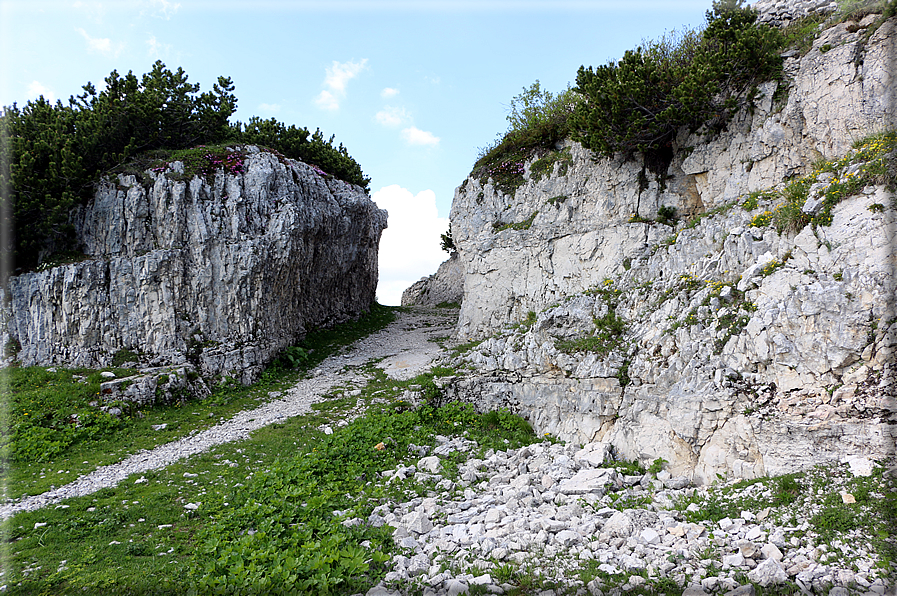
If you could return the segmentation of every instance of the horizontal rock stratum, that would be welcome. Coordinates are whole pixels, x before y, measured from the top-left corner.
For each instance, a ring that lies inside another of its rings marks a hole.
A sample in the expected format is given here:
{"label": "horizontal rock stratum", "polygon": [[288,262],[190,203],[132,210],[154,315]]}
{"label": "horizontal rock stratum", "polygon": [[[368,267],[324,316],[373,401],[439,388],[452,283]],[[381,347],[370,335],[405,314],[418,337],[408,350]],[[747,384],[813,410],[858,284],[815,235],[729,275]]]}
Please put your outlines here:
{"label": "horizontal rock stratum", "polygon": [[326,175],[307,165],[252,146],[233,149],[243,154],[241,173],[219,169],[206,178],[184,175],[184,163],[174,162],[138,177],[123,175],[101,182],[93,199],[73,215],[77,236],[86,260],[10,278],[5,345],[18,342],[17,359],[25,365],[109,366],[116,354],[136,355],[141,366],[192,365],[200,375],[229,375],[248,383],[282,348],[297,343],[310,328],[339,322],[367,311],[374,300],[378,277],[378,245],[387,217],[360,188]]}

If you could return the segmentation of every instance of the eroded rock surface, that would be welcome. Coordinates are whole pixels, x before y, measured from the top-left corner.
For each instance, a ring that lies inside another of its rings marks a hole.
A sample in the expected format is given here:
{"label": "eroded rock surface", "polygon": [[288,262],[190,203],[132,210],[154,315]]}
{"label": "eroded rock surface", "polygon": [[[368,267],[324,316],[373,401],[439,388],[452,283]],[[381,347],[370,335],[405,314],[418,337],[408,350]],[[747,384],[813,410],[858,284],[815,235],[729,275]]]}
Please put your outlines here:
{"label": "eroded rock surface", "polygon": [[451,257],[442,263],[435,274],[421,279],[403,292],[401,300],[402,306],[435,306],[441,304],[459,304],[463,298],[464,272],[461,260],[457,252],[452,252]]}
{"label": "eroded rock surface", "polygon": [[75,215],[76,233],[88,260],[11,278],[9,284],[8,337],[21,345],[16,358],[24,365],[108,366],[116,354],[131,352],[142,366],[189,365],[202,375],[232,375],[248,383],[277,352],[301,339],[309,328],[340,322],[368,310],[376,295],[379,239],[387,217],[360,188],[320,174],[305,164],[248,146],[241,174],[218,170],[212,177],[186,179],[179,161],[164,171],[144,173],[147,184],[130,175],[101,183],[93,200]]}
{"label": "eroded rock surface", "polygon": [[[893,190],[871,181],[833,208],[831,224],[779,230],[756,219],[771,218],[782,197],[761,194],[754,205],[744,206],[750,192],[782,189],[797,177],[813,177],[803,213],[819,213],[826,187],[864,172],[853,142],[897,126],[893,60],[897,52],[897,18],[884,21],[867,39],[863,37],[877,17],[872,15],[824,29],[806,55],[786,53],[784,92],[775,81],[761,86],[756,108],[738,115],[726,131],[711,139],[681,133],[665,181],[646,176],[639,161],[597,158],[576,143],[565,143],[549,176],[532,175],[533,162],[525,163],[523,184],[512,193],[472,177],[456,190],[450,227],[465,270],[458,340],[483,342],[453,363],[463,372],[445,390],[486,410],[506,406],[528,418],[535,428],[578,443],[609,442],[621,456],[646,462],[662,456],[675,472],[702,483],[724,476],[751,478],[805,469],[815,464],[860,455],[883,459],[894,454],[897,384],[894,353],[897,348],[895,201]],[[763,10],[769,11],[830,10],[817,2],[774,2]],[[813,171],[815,162],[848,158],[832,172]],[[657,222],[659,207],[675,208],[679,222]],[[897,156],[892,150],[884,161],[893,170]]]}

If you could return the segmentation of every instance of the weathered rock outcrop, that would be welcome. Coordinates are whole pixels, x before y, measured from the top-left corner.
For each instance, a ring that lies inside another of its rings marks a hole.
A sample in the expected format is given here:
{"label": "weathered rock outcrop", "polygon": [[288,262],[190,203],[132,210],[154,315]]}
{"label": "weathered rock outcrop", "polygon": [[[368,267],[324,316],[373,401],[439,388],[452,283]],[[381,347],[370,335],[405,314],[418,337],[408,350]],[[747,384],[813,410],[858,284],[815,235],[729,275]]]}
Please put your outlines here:
{"label": "weathered rock outcrop", "polygon": [[434,306],[445,303],[460,303],[463,296],[464,270],[457,251],[453,251],[449,259],[442,263],[435,274],[423,278],[404,291],[401,300],[401,306]]}
{"label": "weathered rock outcrop", "polygon": [[201,375],[232,375],[245,382],[252,380],[277,352],[301,339],[308,329],[345,320],[366,311],[376,297],[378,240],[386,224],[386,212],[378,209],[362,189],[318,173],[310,166],[247,146],[240,173],[218,170],[211,177],[186,179],[181,161],[172,163],[165,171],[144,172],[146,184],[131,175],[102,183],[92,201],[73,215],[78,237],[88,260],[10,278],[8,288],[7,332],[20,347],[16,358],[24,365],[108,366],[116,354],[132,352],[142,366],[190,365]]}
{"label": "weathered rock outcrop", "polygon": [[[721,474],[747,478],[802,469],[820,462],[852,455],[893,456],[897,415],[895,287],[897,203],[891,190],[871,182],[835,207],[831,226],[805,227],[798,234],[755,223],[755,217],[783,200],[761,195],[758,206],[743,207],[748,192],[782,188],[796,176],[815,175],[812,164],[851,155],[851,144],[873,133],[897,129],[897,85],[892,81],[897,47],[897,18],[884,22],[865,42],[862,38],[875,15],[858,22],[840,24],[823,31],[805,56],[790,54],[785,63],[787,98],[775,103],[777,83],[763,85],[758,106],[741,114],[715,139],[682,134],[665,181],[645,180],[641,162],[594,158],[577,143],[568,143],[551,175],[539,180],[525,163],[525,181],[512,195],[472,177],[457,189],[451,213],[451,231],[466,271],[458,339],[484,341],[454,364],[474,369],[445,384],[447,393],[489,408],[505,406],[525,415],[537,430],[580,442],[609,441],[625,459],[668,459],[672,471],[707,483]],[[833,180],[861,174],[863,159],[851,156],[833,172],[811,180],[824,190]],[[674,207],[685,219],[673,226],[652,221],[661,206]],[[885,158],[888,168],[897,168],[897,151]]]}

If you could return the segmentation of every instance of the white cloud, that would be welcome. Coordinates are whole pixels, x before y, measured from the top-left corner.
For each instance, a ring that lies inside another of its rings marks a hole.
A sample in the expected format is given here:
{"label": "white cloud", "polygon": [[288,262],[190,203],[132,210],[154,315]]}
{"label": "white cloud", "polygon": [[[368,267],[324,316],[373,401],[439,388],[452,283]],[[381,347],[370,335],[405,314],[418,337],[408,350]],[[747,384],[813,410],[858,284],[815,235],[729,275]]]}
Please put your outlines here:
{"label": "white cloud", "polygon": [[440,138],[427,131],[424,131],[412,126],[401,131],[402,138],[410,145],[423,145],[436,146],[440,142]]}
{"label": "white cloud", "polygon": [[344,93],[348,81],[357,76],[364,68],[368,59],[364,59],[359,63],[352,62],[340,63],[336,61],[333,62],[332,66],[327,69],[325,80],[325,85],[335,91]]}
{"label": "white cloud", "polygon": [[45,86],[38,81],[35,80],[28,85],[27,90],[27,99],[34,100],[42,95],[46,99],[51,102],[55,102],[55,94],[52,89]]}
{"label": "white cloud", "polygon": [[382,89],[381,94],[380,94],[382,98],[387,98],[385,99],[391,98],[399,94],[399,90],[394,88],[387,88]]}
{"label": "white cloud", "polygon": [[83,28],[76,28],[77,33],[78,32],[84,37],[88,44],[88,50],[110,56],[117,56],[124,46],[123,43],[113,44],[110,38],[92,38]]}
{"label": "white cloud", "polygon": [[438,217],[435,192],[426,189],[415,196],[408,190],[397,185],[389,185],[373,193],[372,198],[378,206],[389,211],[388,225],[381,238],[379,254],[379,282],[377,294],[380,303],[388,305],[399,305],[402,292],[421,278],[435,273],[439,265],[449,257],[441,248],[441,235],[448,230],[448,219]]}
{"label": "white cloud", "polygon": [[384,126],[391,127],[397,127],[410,121],[410,116],[404,108],[398,108],[390,106],[386,106],[383,110],[379,111],[375,116],[377,122]]}
{"label": "white cloud", "polygon": [[175,13],[177,12],[180,7],[180,3],[174,3],[167,0],[150,0],[150,4],[152,9],[152,16],[163,18],[167,20]]}
{"label": "white cloud", "polygon": [[90,20],[96,23],[100,23],[102,22],[106,12],[105,8],[101,2],[92,1],[86,2],[79,1],[73,3],[73,8],[80,9],[86,12]]}
{"label": "white cloud", "polygon": [[315,98],[315,103],[322,109],[333,111],[339,109],[339,103],[337,98],[330,91],[324,90]]}
{"label": "white cloud", "polygon": [[148,49],[148,54],[150,58],[160,58],[167,57],[170,53],[172,46],[169,44],[165,44],[159,43],[155,36],[151,35],[147,41]]}
{"label": "white cloud", "polygon": [[326,69],[326,74],[324,82],[325,89],[316,97],[315,102],[320,108],[327,110],[335,110],[339,108],[339,100],[345,96],[346,92],[346,87],[349,81],[357,76],[366,67],[367,59],[363,59],[359,62],[353,62],[351,61],[343,63],[333,61],[332,65]]}
{"label": "white cloud", "polygon": [[281,107],[279,104],[273,104],[263,103],[258,106],[259,111],[267,113],[275,113],[280,111]]}

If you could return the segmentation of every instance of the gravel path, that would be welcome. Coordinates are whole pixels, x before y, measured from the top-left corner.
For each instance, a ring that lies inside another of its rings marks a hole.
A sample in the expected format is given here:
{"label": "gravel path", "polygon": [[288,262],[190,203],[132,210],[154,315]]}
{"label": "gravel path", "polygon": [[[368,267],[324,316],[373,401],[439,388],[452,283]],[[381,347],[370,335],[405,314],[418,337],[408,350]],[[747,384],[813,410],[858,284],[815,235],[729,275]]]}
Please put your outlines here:
{"label": "gravel path", "polygon": [[433,339],[450,335],[458,317],[455,310],[415,309],[407,312],[398,312],[395,321],[383,330],[360,340],[342,352],[327,359],[315,370],[312,377],[299,382],[276,399],[251,410],[240,412],[232,418],[215,426],[153,449],[139,452],[118,463],[102,467],[66,485],[38,495],[28,497],[0,506],[0,519],[5,519],[21,511],[33,511],[69,498],[87,495],[117,484],[131,475],[165,467],[179,460],[208,450],[218,444],[246,439],[254,431],[267,425],[309,412],[315,403],[335,385],[350,383],[366,384],[368,378],[359,368],[373,360],[393,378],[406,379],[425,371],[443,350]]}

